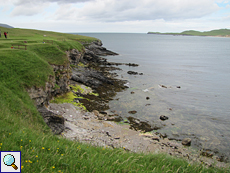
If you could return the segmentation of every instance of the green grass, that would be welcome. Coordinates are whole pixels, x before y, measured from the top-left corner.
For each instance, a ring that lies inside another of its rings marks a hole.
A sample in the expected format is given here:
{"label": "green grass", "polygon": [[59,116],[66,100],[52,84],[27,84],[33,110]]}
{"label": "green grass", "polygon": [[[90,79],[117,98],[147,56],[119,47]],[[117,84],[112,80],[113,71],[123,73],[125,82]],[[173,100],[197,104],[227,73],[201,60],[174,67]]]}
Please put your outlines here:
{"label": "green grass", "polygon": [[[192,172],[228,172],[228,169],[210,168],[206,168],[202,165],[196,164],[192,165],[186,161],[161,154],[149,154],[147,155],[143,154],[129,153],[122,149],[112,149],[92,146],[65,139],[60,136],[54,136],[49,128],[44,122],[42,117],[38,112],[34,104],[25,89],[34,86],[43,88],[48,80],[49,75],[54,75],[51,64],[65,65],[67,61],[64,52],[67,49],[76,48],[82,51],[82,47],[76,40],[84,42],[89,42],[96,39],[91,38],[66,34],[42,31],[19,29],[7,29],[1,28],[3,32],[5,29],[10,34],[9,39],[0,38],[0,91],[1,95],[0,104],[0,151],[21,151],[22,155],[22,172],[29,173],[31,172],[36,173],[63,172],[67,173],[84,172],[96,172],[100,173],[105,172]],[[46,44],[42,43],[44,35],[50,39],[57,40],[57,38],[75,39],[64,42],[55,41],[54,45]],[[11,49],[11,43],[18,43],[23,44],[23,40],[27,40],[28,50],[23,50]]]}

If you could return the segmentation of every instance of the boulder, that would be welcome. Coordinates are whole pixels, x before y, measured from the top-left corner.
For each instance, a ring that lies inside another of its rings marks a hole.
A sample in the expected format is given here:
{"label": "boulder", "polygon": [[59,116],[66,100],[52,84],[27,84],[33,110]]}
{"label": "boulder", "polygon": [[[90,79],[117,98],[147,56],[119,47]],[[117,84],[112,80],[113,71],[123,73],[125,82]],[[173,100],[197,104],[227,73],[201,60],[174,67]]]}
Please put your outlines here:
{"label": "boulder", "polygon": [[134,66],[132,67],[140,66],[137,64],[133,63],[129,63],[125,65],[130,66]]}
{"label": "boulder", "polygon": [[163,88],[167,88],[167,86],[163,85],[159,85]]}
{"label": "boulder", "polygon": [[134,110],[132,111],[127,112],[130,114],[136,114],[138,112]]}
{"label": "boulder", "polygon": [[189,138],[184,138],[182,141],[182,145],[190,146],[191,144],[191,139]]}
{"label": "boulder", "polygon": [[138,75],[138,72],[130,71],[126,72],[131,75]]}
{"label": "boulder", "polygon": [[168,119],[168,117],[164,115],[161,115],[160,118],[163,122],[164,121]]}
{"label": "boulder", "polygon": [[40,112],[43,117],[43,118],[46,123],[51,129],[55,135],[61,134],[64,130],[65,129],[64,122],[64,117],[62,115],[56,114],[55,113],[50,111],[44,106],[40,106],[39,108],[38,106],[38,111]]}
{"label": "boulder", "polygon": [[155,126],[154,128],[152,125],[147,122],[141,121],[138,119],[132,117],[128,117],[128,119],[130,123],[130,129],[137,130],[135,131],[140,130],[144,132],[149,132],[153,130],[157,130]]}

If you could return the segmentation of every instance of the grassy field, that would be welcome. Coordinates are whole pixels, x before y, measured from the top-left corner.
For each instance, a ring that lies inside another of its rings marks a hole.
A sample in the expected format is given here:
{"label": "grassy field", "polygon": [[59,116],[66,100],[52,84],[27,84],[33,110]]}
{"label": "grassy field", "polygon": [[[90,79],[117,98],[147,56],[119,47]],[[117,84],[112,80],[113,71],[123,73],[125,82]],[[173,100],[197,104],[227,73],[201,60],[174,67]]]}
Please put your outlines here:
{"label": "grassy field", "polygon": [[[172,157],[162,154],[144,154],[130,153],[122,149],[112,149],[92,146],[65,139],[60,136],[54,136],[49,128],[44,122],[25,89],[32,86],[40,87],[45,85],[49,75],[54,75],[50,64],[60,64],[65,65],[67,58],[64,51],[75,48],[81,51],[83,47],[79,42],[88,43],[96,39],[75,35],[51,32],[33,30],[17,29],[9,29],[1,28],[1,30],[9,32],[9,39],[0,38],[0,91],[1,95],[0,104],[0,151],[21,151],[22,155],[22,162],[21,166],[22,172],[29,173],[37,173],[41,172],[45,173],[58,172],[72,173],[79,172],[97,172],[99,173],[106,172],[174,172],[229,172],[229,169],[207,168],[201,164],[191,164],[184,160]],[[12,44],[20,44],[27,45],[27,50],[12,49]],[[53,40],[54,44],[43,43],[43,39]],[[67,39],[65,41],[58,41],[57,38]]]}
{"label": "grassy field", "polygon": [[180,33],[168,33],[152,32],[148,32],[148,34],[157,34],[172,35],[181,35],[196,36],[215,36],[230,37],[230,29],[221,29],[217,30],[207,31],[202,32],[193,30],[185,31],[184,31]]}

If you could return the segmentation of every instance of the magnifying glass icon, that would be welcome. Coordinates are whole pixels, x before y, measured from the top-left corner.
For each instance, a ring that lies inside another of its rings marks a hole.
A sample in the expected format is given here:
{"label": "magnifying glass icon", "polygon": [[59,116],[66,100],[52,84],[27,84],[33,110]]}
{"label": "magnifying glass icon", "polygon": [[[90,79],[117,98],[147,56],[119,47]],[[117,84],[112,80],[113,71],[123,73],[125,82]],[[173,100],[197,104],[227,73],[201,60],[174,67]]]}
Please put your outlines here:
{"label": "magnifying glass icon", "polygon": [[4,156],[3,160],[4,164],[8,166],[12,166],[16,171],[18,168],[15,164],[15,159],[13,155],[9,154],[8,154]]}

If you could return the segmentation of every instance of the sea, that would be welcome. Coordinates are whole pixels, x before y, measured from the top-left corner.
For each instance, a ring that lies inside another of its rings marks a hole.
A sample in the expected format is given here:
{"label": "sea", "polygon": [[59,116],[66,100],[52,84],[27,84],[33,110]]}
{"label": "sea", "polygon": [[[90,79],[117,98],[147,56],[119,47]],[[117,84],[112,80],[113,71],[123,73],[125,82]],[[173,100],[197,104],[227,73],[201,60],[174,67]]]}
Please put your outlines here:
{"label": "sea", "polygon": [[[104,47],[119,54],[118,56],[107,56],[108,61],[126,63],[135,63],[140,65],[137,67],[130,67],[125,65],[117,66],[123,70],[113,71],[118,74],[118,78],[127,80],[128,89],[117,94],[112,101],[109,102],[110,110],[115,111],[125,119],[131,116],[143,121],[147,121],[154,126],[159,126],[160,129],[152,131],[166,134],[168,137],[179,141],[187,137],[192,139],[192,147],[198,150],[206,151],[210,151],[219,156],[226,158],[230,156],[230,38],[214,37],[188,36],[182,36],[128,33],[78,33],[81,35],[95,37],[101,40]],[[131,75],[126,72],[133,71],[144,74],[142,75]],[[164,121],[158,119],[162,114],[170,118]],[[128,112],[134,110],[138,112],[135,114],[129,114]]]}

